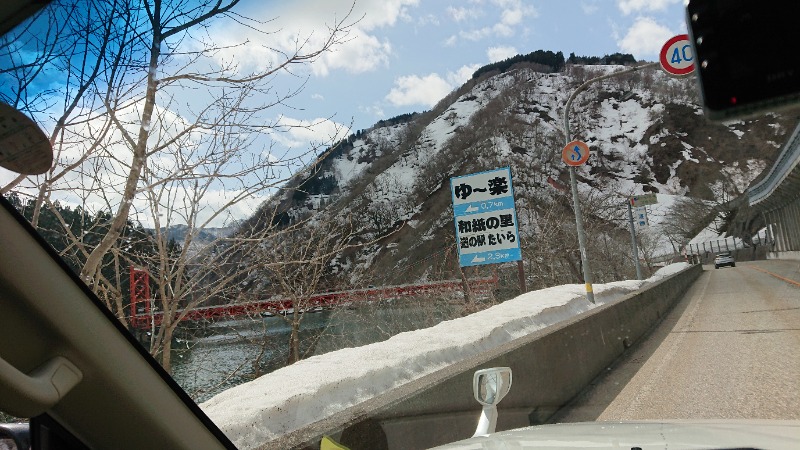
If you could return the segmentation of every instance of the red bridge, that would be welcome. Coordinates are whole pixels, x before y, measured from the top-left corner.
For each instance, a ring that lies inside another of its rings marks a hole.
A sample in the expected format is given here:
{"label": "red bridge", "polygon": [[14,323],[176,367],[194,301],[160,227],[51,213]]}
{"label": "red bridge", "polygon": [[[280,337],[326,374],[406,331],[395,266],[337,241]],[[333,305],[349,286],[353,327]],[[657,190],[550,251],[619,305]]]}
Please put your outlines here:
{"label": "red bridge", "polygon": [[[462,290],[463,286],[462,280],[445,280],[436,282],[418,284],[380,287],[316,294],[303,301],[303,311],[314,311],[337,306],[358,303],[366,303],[406,297],[434,294]],[[252,315],[264,313],[268,315],[291,313],[294,309],[293,300],[277,297],[273,297],[268,300],[234,304],[200,307],[188,310],[179,310],[176,315],[176,319],[181,320],[196,321]],[[145,329],[155,325],[160,325],[163,319],[163,312],[152,309],[148,272],[131,268],[130,273],[131,299],[131,324],[134,328]],[[475,293],[484,294],[492,290],[499,279],[495,276],[484,278],[476,278],[468,280],[470,290]]]}

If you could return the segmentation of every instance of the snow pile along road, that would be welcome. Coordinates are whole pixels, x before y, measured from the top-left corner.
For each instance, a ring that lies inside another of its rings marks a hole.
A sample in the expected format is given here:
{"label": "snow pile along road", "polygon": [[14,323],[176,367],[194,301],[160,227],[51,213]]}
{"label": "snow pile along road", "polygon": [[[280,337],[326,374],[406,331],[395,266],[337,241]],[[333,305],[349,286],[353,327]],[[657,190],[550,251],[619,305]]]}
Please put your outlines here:
{"label": "snow pile along road", "polygon": [[498,305],[462,318],[443,322],[433,327],[399,334],[385,341],[355,348],[348,348],[309,358],[223,392],[204,403],[200,406],[240,449],[257,447],[283,434],[313,423],[417,378],[545,327],[559,322],[637,290],[646,283],[654,282],[687,268],[689,264],[679,263],[665,267],[646,281],[633,280],[594,285],[597,305],[591,305],[586,301],[584,285],[564,285],[527,293]]}

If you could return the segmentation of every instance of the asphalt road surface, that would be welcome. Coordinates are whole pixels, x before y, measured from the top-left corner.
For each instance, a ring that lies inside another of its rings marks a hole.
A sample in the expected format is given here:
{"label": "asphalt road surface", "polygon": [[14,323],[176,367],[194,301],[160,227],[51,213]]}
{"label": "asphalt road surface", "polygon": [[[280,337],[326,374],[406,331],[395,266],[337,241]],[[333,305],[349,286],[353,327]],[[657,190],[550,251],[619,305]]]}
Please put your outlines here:
{"label": "asphalt road surface", "polygon": [[737,263],[737,267],[717,269],[708,266],[684,297],[649,337],[633,347],[571,405],[554,417],[553,422],[672,419],[800,419],[800,261],[771,260]]}

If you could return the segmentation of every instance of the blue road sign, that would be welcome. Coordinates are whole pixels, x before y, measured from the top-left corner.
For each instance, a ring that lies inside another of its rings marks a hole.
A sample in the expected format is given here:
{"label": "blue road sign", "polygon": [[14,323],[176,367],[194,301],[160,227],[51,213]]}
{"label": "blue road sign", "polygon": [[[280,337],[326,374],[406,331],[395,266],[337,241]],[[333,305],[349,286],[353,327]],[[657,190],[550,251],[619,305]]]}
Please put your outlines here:
{"label": "blue road sign", "polygon": [[453,204],[457,246],[459,253],[460,267],[479,265],[517,261],[521,259],[518,228],[513,196],[510,167],[451,178],[451,193]]}

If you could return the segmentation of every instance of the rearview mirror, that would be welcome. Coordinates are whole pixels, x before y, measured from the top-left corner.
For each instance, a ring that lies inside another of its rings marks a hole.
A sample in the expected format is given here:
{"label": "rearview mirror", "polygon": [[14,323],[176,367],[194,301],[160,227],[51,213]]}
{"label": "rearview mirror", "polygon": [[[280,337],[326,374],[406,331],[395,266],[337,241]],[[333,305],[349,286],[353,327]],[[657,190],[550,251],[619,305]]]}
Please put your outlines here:
{"label": "rearview mirror", "polygon": [[501,367],[478,370],[474,373],[473,382],[473,391],[475,399],[484,407],[474,436],[484,436],[495,431],[497,418],[497,410],[496,405],[506,396],[510,389],[512,382],[512,370],[508,367]]}
{"label": "rearview mirror", "polygon": [[22,174],[31,175],[41,174],[50,169],[53,161],[53,151],[48,139],[35,122],[16,109],[0,101],[0,167]]}
{"label": "rearview mirror", "polygon": [[30,443],[29,425],[26,423],[4,423],[0,425],[0,449],[19,450],[27,450],[31,448]]}
{"label": "rearview mirror", "polygon": [[696,61],[706,115],[713,120],[726,120],[774,110],[782,107],[796,105],[800,99],[800,62],[795,56],[800,49],[800,30],[796,25],[797,3],[778,0],[691,0],[687,6],[687,23]]}

